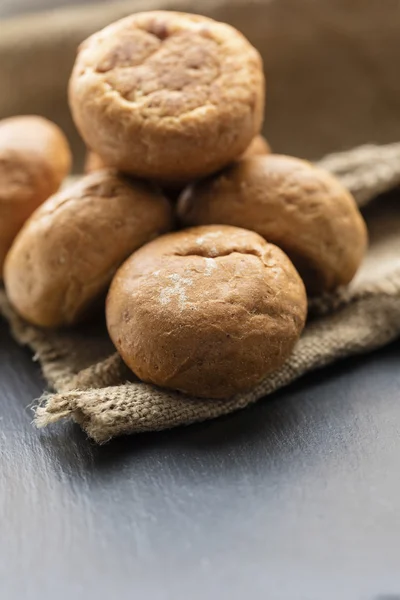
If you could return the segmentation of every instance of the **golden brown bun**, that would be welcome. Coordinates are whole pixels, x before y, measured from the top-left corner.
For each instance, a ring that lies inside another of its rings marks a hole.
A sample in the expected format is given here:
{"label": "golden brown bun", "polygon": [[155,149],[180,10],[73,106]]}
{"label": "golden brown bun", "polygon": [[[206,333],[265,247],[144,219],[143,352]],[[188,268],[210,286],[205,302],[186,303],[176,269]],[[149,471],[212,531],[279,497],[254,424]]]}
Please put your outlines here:
{"label": "golden brown bun", "polygon": [[88,147],[99,154],[109,166],[139,176],[164,182],[175,181],[183,182],[212,173],[238,157],[244,151],[261,128],[264,105],[264,80],[261,57],[241,33],[230,26],[201,16],[174,12],[155,11],[135,14],[117,22],[90,37],[81,45],[70,81],[69,90],[70,105],[76,125]]}
{"label": "golden brown bun", "polygon": [[54,124],[46,119],[36,116],[22,116],[5,119],[0,122],[0,279],[2,278],[3,264],[7,253],[17,233],[31,213],[51,195],[57,191],[62,181],[69,171],[71,164],[71,154],[66,138],[60,129]]}
{"label": "golden brown bun", "polygon": [[179,200],[178,212],[183,225],[196,225],[212,223],[222,223],[244,227],[255,231],[284,250],[293,262],[303,279],[309,293],[314,294],[332,290],[341,285],[348,284],[355,274],[363,258],[367,244],[366,226],[351,194],[330,174],[302,160],[286,156],[269,155],[244,159],[231,166],[214,178],[210,178],[187,189]]}
{"label": "golden brown bun", "polygon": [[88,174],[93,172],[107,168],[107,166],[99,155],[89,150],[86,154],[86,157],[84,167],[84,173]]}
{"label": "golden brown bun", "polygon": [[109,334],[123,359],[136,375],[144,381],[202,397],[217,398],[228,397],[252,387],[266,375],[280,367],[289,355],[303,328],[306,316],[306,296],[303,283],[290,261],[282,251],[252,232],[230,226],[210,226],[194,228],[166,235],[150,243],[131,256],[117,272],[108,294],[106,311]]}
{"label": "golden brown bun", "polygon": [[242,155],[241,158],[248,158],[254,156],[269,154],[271,153],[271,148],[269,144],[265,138],[261,135],[256,135],[248,147]]}
{"label": "golden brown bun", "polygon": [[105,291],[119,265],[134,251],[144,243],[171,228],[171,209],[167,200],[147,184],[136,182],[129,183],[126,179],[105,170],[83,177],[80,181],[47,200],[27,222],[17,237],[6,259],[4,273],[5,286],[9,299],[19,314],[31,323],[46,327],[56,327],[75,323],[92,303]]}
{"label": "golden brown bun", "polygon": [[[253,139],[248,147],[240,157],[241,158],[247,158],[254,156],[269,154],[271,153],[271,147],[265,138],[261,135],[257,135]],[[87,150],[86,157],[84,168],[84,173],[89,173],[106,168],[108,168],[103,159],[97,154],[89,150]],[[173,182],[167,186],[168,192],[171,192],[174,200],[176,194],[182,191],[182,187],[178,182],[174,187]]]}
{"label": "golden brown bun", "polygon": [[[255,156],[267,154],[271,153],[271,148],[265,138],[260,135],[256,135],[244,153],[238,159],[246,158],[250,156]],[[184,190],[186,186],[178,182],[175,183],[171,182],[161,187],[171,202],[176,203],[179,197]],[[100,158],[101,157],[94,156],[90,159],[90,163],[96,168],[104,168],[104,164]]]}
{"label": "golden brown bun", "polygon": [[[84,168],[84,173],[90,173],[108,168],[105,164],[102,158],[97,154],[91,151],[87,151],[86,158]],[[162,187],[162,191],[167,198],[173,203],[176,203],[185,186],[178,183],[174,184],[169,182],[165,187]],[[158,185],[157,182],[154,182],[155,185]]]}

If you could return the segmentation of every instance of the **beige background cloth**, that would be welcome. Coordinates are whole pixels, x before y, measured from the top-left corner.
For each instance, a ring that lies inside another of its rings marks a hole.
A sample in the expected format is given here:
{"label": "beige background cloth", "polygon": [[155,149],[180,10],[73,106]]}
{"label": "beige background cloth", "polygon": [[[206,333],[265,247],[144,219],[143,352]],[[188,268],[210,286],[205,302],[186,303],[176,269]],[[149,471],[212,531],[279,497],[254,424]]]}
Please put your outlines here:
{"label": "beige background cloth", "polygon": [[140,10],[169,9],[200,12],[210,17],[226,21],[239,28],[262,53],[267,75],[267,103],[265,131],[275,151],[315,159],[336,151],[349,149],[368,142],[386,144],[400,140],[400,78],[398,72],[400,61],[400,21],[398,15],[398,0],[202,0],[196,3],[192,0],[124,0],[98,5],[77,7],[0,22],[0,117],[21,113],[41,113],[58,122],[69,135],[79,166],[83,148],[74,129],[67,106],[66,87],[78,44],[90,34],[114,20]]}
{"label": "beige background cloth", "polygon": [[[322,166],[337,174],[364,208],[370,234],[371,246],[362,269],[349,288],[311,302],[309,322],[291,357],[279,371],[267,378],[249,393],[225,401],[202,400],[164,391],[135,380],[114,351],[103,323],[92,323],[78,329],[60,332],[46,332],[26,324],[10,308],[4,293],[0,290],[0,311],[8,320],[17,342],[31,346],[53,391],[42,399],[36,411],[36,423],[41,426],[66,417],[75,419],[97,442],[104,442],[116,435],[162,429],[212,418],[243,408],[306,373],[343,357],[369,351],[385,344],[400,334],[400,194],[378,195],[400,184],[400,144],[392,143],[384,146],[369,145],[347,152],[332,155],[321,161]],[[394,142],[400,138],[400,80],[396,69],[400,61],[399,22],[393,19],[390,0],[282,0],[202,2],[202,13],[237,25],[263,53],[269,83],[266,130],[275,150],[310,157],[364,142]],[[77,44],[89,34],[112,20],[136,10],[164,7],[187,10],[187,1],[135,1],[58,12],[0,23],[0,117],[26,112],[43,114],[59,122],[70,136],[76,155],[82,157],[82,146],[73,130],[66,104],[66,85]]]}

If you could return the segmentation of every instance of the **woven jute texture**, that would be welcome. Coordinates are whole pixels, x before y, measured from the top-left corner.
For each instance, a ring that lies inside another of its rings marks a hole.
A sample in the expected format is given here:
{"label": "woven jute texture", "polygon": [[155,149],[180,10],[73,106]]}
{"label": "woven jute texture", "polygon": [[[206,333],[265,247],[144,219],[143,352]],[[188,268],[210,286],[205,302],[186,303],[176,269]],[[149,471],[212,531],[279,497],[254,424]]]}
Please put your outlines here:
{"label": "woven jute texture", "polygon": [[354,194],[363,211],[369,227],[370,248],[361,270],[350,286],[332,295],[311,300],[309,322],[291,357],[279,371],[268,377],[250,392],[227,400],[204,400],[169,392],[141,383],[129,372],[113,349],[107,335],[104,323],[94,323],[73,331],[55,332],[42,331],[23,322],[11,309],[3,291],[0,292],[0,311],[10,323],[12,333],[18,342],[30,346],[39,361],[52,392],[44,395],[37,406],[35,421],[38,426],[44,426],[64,418],[73,418],[97,442],[102,443],[117,435],[165,429],[214,418],[245,407],[295,380],[311,370],[321,367],[341,358],[370,351],[387,343],[400,334],[400,195],[395,189],[400,183],[400,143],[384,146],[365,146],[343,153],[328,156],[319,163],[338,176]]}

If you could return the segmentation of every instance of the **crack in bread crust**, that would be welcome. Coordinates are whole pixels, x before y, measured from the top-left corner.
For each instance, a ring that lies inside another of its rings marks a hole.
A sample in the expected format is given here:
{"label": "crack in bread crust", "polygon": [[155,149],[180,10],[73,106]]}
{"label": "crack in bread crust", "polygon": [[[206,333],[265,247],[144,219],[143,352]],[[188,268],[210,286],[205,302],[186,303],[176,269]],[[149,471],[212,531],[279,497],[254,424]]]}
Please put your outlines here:
{"label": "crack in bread crust", "polygon": [[81,47],[70,82],[70,103],[75,122],[88,146],[102,156],[109,166],[144,177],[167,181],[184,181],[211,173],[233,160],[244,151],[261,127],[264,101],[264,82],[261,59],[258,53],[244,37],[232,27],[205,18],[170,12],[136,14],[112,25],[88,39]]}
{"label": "crack in bread crust", "polygon": [[132,255],[117,272],[108,295],[107,306],[107,322],[109,333],[124,361],[142,380],[166,387],[210,398],[225,397],[249,387],[281,364],[289,354],[304,325],[307,305],[303,283],[285,254],[278,248],[268,243],[255,233],[234,227],[216,225],[196,228],[165,235],[155,240]]}

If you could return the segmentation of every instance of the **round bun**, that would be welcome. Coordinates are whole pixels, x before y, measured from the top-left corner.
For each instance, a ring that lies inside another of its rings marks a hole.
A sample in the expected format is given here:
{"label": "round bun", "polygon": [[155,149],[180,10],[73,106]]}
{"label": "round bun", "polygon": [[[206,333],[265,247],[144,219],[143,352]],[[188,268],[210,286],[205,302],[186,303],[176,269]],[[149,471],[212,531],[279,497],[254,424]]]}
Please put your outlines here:
{"label": "round bun", "polygon": [[107,298],[106,313],[109,334],[124,361],[141,380],[164,387],[174,389],[200,397],[223,398],[251,388],[265,376],[281,366],[290,353],[303,328],[307,311],[304,285],[292,264],[284,253],[253,232],[229,226],[209,226],[189,229],[163,236],[147,245],[131,256],[118,271],[113,281]]}
{"label": "round bun", "polygon": [[255,231],[284,250],[292,261],[303,279],[309,294],[335,290],[338,286],[348,284],[355,274],[363,258],[367,244],[366,226],[351,194],[330,174],[302,160],[285,156],[268,155],[244,159],[237,162],[215,177],[201,182],[186,190],[179,200],[178,209],[180,218],[184,225],[195,225],[213,223],[223,223],[247,228]]}
{"label": "round bun", "polygon": [[231,26],[200,16],[174,12],[155,11],[135,14],[117,22],[90,37],[81,45],[70,81],[69,92],[70,105],[76,125],[88,147],[99,154],[107,165],[138,176],[163,181],[188,181],[214,172],[238,157],[244,151],[261,128],[264,104],[264,79],[260,55],[244,36]]}
{"label": "round bun", "polygon": [[[257,135],[253,139],[245,151],[239,158],[248,158],[254,156],[269,154],[271,153],[271,147],[265,138],[261,135]],[[87,150],[84,168],[84,173],[90,173],[107,168],[108,167],[100,156],[94,152]],[[177,193],[182,191],[182,186],[180,182],[177,182],[174,186],[174,182],[167,182],[166,186],[168,191],[172,191],[173,199]]]}
{"label": "round bun", "polygon": [[91,151],[86,152],[86,157],[84,167],[84,173],[88,174],[93,172],[107,168],[107,166],[99,155]]}
{"label": "round bun", "polygon": [[69,171],[71,164],[71,155],[67,141],[61,130],[54,124],[46,119],[36,116],[23,116],[0,120],[0,280],[2,276],[5,257],[15,237],[25,221],[39,205],[43,203],[48,197],[57,191],[62,181]]}
{"label": "round bun", "polygon": [[271,148],[269,144],[265,138],[261,135],[256,135],[248,147],[242,155],[241,158],[248,158],[254,156],[265,155],[271,153]]}
{"label": "round bun", "polygon": [[83,177],[80,181],[49,199],[31,216],[17,237],[6,259],[4,273],[4,278],[7,294],[16,311],[29,322],[43,327],[56,327],[75,323],[101,294],[105,292],[116,270],[128,256],[142,245],[171,227],[171,210],[168,201],[159,193],[146,184],[137,182],[131,183],[116,174],[105,170]]}

